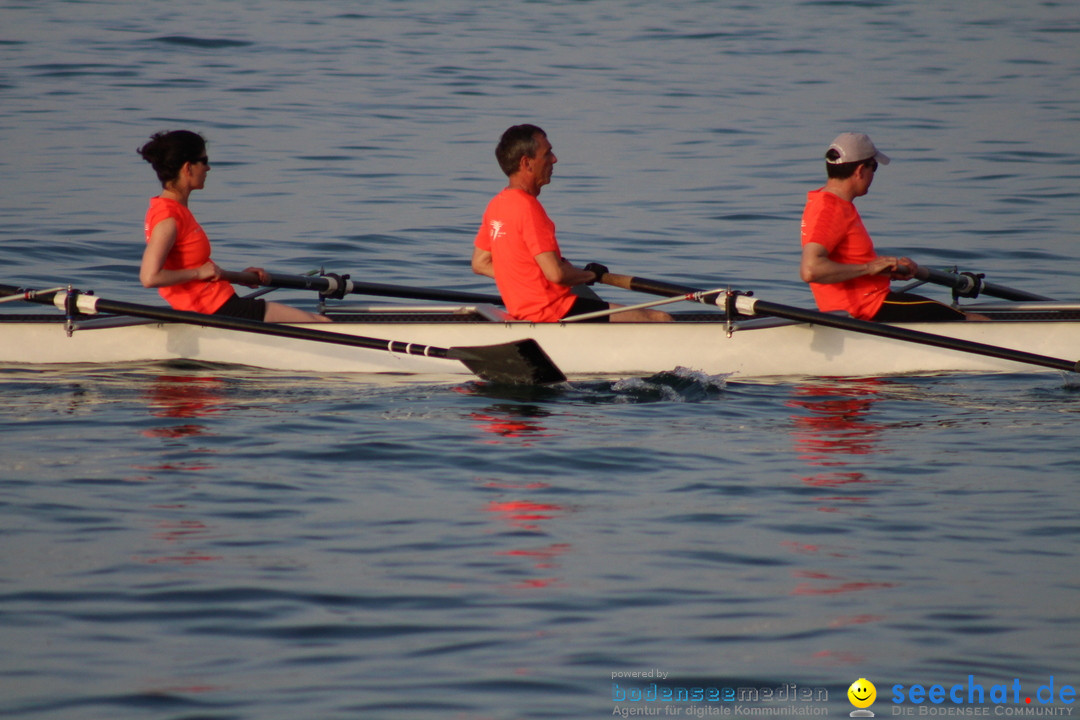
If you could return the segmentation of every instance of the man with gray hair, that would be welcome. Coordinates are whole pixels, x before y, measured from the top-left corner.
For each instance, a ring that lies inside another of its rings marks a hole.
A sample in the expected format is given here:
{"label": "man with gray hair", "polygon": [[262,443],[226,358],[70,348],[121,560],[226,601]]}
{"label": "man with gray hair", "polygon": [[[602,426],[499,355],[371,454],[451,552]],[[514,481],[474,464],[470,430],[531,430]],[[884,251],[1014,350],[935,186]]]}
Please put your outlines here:
{"label": "man with gray hair", "polygon": [[[551,144],[543,130],[534,125],[525,124],[511,127],[503,133],[495,153],[501,169],[508,178],[508,185],[488,203],[475,239],[471,265],[474,272],[494,279],[509,314],[518,319],[536,322],[557,322],[571,316],[611,310],[622,306],[591,297],[578,296],[572,288],[595,283],[607,271],[606,267],[593,263],[579,269],[563,258],[556,238],[555,227],[538,199],[542,187],[550,183],[553,167],[557,160]],[[648,309],[635,309],[599,317],[584,322],[646,322],[671,321],[671,316],[664,312]]]}

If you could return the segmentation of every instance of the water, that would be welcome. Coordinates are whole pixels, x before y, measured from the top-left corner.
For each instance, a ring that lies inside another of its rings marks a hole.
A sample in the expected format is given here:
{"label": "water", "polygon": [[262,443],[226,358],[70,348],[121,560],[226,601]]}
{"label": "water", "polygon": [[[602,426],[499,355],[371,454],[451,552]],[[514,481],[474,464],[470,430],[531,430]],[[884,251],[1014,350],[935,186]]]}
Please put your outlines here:
{"label": "water", "polygon": [[[535,391],[183,366],[0,370],[0,715],[6,718],[583,718],[634,706],[690,716],[739,707],[852,711],[846,687],[862,676],[878,685],[877,714],[893,714],[894,685],[1020,685],[1039,710],[1038,687],[1077,685],[1077,384],[1054,374],[745,384],[678,369],[652,378],[612,378]],[[142,6],[104,2],[2,2],[0,40],[0,240],[5,282],[40,286],[68,282],[125,300],[156,301],[137,281],[142,216],[155,182],[134,149],[156,130],[191,126],[210,139],[211,179],[191,201],[223,265],[299,272],[322,266],[363,279],[491,292],[467,267],[471,240],[486,200],[501,187],[491,148],[505,126],[529,120],[547,128],[560,160],[543,198],[571,260],[697,286],[732,285],[784,303],[808,304],[796,272],[798,219],[806,191],[821,183],[820,154],[841,130],[866,130],[893,159],[859,206],[878,245],[925,263],[987,272],[995,282],[1074,300],[1079,273],[1080,19],[1070,3],[730,2],[196,2]],[[615,703],[619,690],[646,692],[656,671],[669,675],[660,687],[825,688],[828,701]],[[642,298],[604,288],[616,302]]]}

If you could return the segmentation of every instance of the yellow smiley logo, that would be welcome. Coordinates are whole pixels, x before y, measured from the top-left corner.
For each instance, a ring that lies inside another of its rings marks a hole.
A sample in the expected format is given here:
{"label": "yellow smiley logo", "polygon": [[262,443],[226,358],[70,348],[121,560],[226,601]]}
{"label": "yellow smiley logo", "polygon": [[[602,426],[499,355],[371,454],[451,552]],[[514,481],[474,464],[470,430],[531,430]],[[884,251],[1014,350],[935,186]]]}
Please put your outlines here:
{"label": "yellow smiley logo", "polygon": [[867,708],[873,704],[876,698],[876,688],[871,682],[864,678],[860,678],[851,685],[848,690],[848,697],[851,704],[857,708]]}

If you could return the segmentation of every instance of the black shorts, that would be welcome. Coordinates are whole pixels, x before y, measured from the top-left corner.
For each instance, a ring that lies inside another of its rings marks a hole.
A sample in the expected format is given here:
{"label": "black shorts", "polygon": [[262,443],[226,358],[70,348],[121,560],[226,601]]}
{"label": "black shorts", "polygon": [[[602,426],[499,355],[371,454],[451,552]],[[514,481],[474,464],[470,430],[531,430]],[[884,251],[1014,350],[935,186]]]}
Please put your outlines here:
{"label": "black shorts", "polygon": [[243,298],[233,294],[213,315],[233,317],[243,319],[264,321],[266,312],[266,301],[262,299],[248,298]]}
{"label": "black shorts", "polygon": [[[577,297],[574,303],[564,317],[565,319],[575,315],[579,315],[601,311],[605,311],[610,309],[610,304],[606,302],[594,299],[581,297]],[[610,316],[604,316],[582,321],[580,322],[610,322]]]}
{"label": "black shorts", "polygon": [[961,311],[937,301],[918,295],[909,293],[889,292],[882,306],[872,319],[879,322],[938,322],[961,321],[965,320],[965,315]]}

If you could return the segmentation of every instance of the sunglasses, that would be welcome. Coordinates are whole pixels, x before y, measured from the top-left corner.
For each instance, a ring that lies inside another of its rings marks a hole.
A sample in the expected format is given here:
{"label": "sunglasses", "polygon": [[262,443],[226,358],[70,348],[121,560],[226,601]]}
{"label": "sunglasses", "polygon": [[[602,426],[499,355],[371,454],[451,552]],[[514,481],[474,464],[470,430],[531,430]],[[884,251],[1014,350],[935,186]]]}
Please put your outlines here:
{"label": "sunglasses", "polygon": [[205,155],[195,160],[192,164],[200,164],[209,165],[209,157]]}
{"label": "sunglasses", "polygon": [[872,158],[864,164],[869,168],[871,172],[875,172],[878,168],[879,164],[877,160]]}

